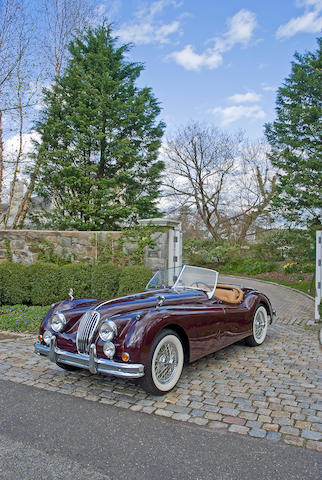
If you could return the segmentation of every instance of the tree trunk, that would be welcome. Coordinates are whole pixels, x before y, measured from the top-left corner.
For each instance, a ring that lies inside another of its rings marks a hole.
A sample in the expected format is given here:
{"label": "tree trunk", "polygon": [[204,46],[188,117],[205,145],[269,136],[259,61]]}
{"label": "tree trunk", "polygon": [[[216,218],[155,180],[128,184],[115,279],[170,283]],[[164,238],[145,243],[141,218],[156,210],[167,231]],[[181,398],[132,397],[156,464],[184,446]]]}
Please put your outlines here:
{"label": "tree trunk", "polygon": [[2,112],[0,109],[0,206],[2,202],[3,178],[4,164],[3,153],[3,140],[2,121]]}
{"label": "tree trunk", "polygon": [[34,190],[36,180],[40,165],[40,157],[38,157],[33,171],[31,175],[29,184],[26,192],[20,206],[13,223],[12,226],[13,229],[22,229],[24,224],[25,219],[29,209],[31,196]]}
{"label": "tree trunk", "polygon": [[21,82],[19,77],[20,73],[18,73],[18,92],[19,124],[19,147],[17,155],[15,164],[15,168],[10,190],[8,206],[6,214],[3,221],[4,225],[4,229],[7,229],[8,222],[10,217],[10,213],[16,185],[17,175],[19,171],[19,167],[23,151],[23,111],[21,93]]}

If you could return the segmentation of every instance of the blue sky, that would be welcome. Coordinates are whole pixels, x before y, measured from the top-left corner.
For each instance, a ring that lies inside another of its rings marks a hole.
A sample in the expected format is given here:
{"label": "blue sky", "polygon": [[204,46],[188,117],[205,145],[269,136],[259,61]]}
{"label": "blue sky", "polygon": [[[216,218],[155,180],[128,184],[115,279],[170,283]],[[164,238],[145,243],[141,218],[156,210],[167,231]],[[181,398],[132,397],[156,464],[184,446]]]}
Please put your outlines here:
{"label": "blue sky", "polygon": [[316,38],[322,30],[322,0],[238,0],[181,0],[159,0],[153,1],[129,0],[101,1],[96,2],[98,18],[106,16],[114,23],[114,30],[122,42],[134,42],[129,59],[144,63],[145,69],[139,80],[139,85],[151,86],[162,107],[162,118],[166,121],[168,134],[192,119],[214,124],[230,131],[243,129],[250,138],[263,136],[263,124],[274,119],[276,90],[290,73],[292,59],[295,51],[303,53],[307,50],[317,50]]}

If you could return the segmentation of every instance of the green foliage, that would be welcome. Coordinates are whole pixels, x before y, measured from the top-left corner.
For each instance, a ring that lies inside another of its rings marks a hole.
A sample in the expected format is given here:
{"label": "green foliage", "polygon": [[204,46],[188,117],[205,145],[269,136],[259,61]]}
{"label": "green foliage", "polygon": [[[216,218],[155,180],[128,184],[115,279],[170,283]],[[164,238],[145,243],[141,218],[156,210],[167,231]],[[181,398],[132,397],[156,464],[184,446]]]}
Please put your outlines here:
{"label": "green foliage", "polygon": [[313,226],[321,226],[322,196],[322,144],[321,140],[322,126],[322,99],[321,95],[322,73],[322,38],[318,38],[318,50],[314,53],[308,52],[304,55],[295,54],[295,60],[292,64],[292,72],[285,80],[283,86],[279,88],[276,103],[276,109],[277,119],[272,123],[266,125],[266,135],[272,149],[270,156],[273,165],[279,169],[277,193],[274,199],[274,204],[280,214],[292,223]]}
{"label": "green foliage", "polygon": [[11,247],[9,239],[5,239],[4,241],[5,249],[5,253],[6,257],[9,262],[12,262],[13,258]]}
{"label": "green foliage", "polygon": [[152,276],[152,271],[143,265],[131,265],[124,268],[120,277],[118,293],[119,296],[124,295],[131,293],[136,293],[142,291]]}
{"label": "green foliage", "polygon": [[73,290],[73,295],[75,298],[90,297],[91,295],[91,281],[92,269],[91,265],[85,264],[69,264],[61,267],[60,272],[60,299],[69,298],[69,291],[71,287]]}
{"label": "green foliage", "polygon": [[72,256],[68,256],[64,247],[60,247],[61,251],[60,255],[56,250],[56,245],[48,240],[43,240],[42,242],[31,245],[38,247],[39,251],[37,255],[37,261],[42,262],[53,263],[59,265],[63,265],[71,263],[75,258]]}
{"label": "green foliage", "polygon": [[29,282],[28,267],[18,263],[8,262],[0,265],[0,304],[12,304],[17,303],[21,304],[29,302]]}
{"label": "green foliage", "polygon": [[92,266],[91,291],[91,295],[96,298],[101,298],[108,299],[116,296],[118,290],[119,284],[119,280],[121,272],[119,268],[115,265],[109,264],[98,264]]}
{"label": "green foliage", "polygon": [[[104,243],[99,235],[97,241],[98,254],[97,263],[109,263],[123,267],[127,265],[142,264],[144,257],[145,249],[155,245],[155,241],[153,238],[153,234],[160,231],[160,227],[150,226],[134,226],[130,228],[123,229],[119,238],[115,239],[110,235]],[[92,240],[96,245],[96,237]]]}
{"label": "green foliage", "polygon": [[[59,266],[55,264],[43,263],[36,263],[29,266],[28,269],[29,280],[30,296],[31,303],[34,305],[47,305],[62,300],[61,293],[61,270]],[[18,303],[17,301],[13,303]]]}
{"label": "green foliage", "polygon": [[0,330],[7,330],[21,332],[21,331],[34,332],[38,331],[43,318],[51,307],[49,306],[33,306],[21,305],[8,305],[0,307]]}
{"label": "green foliage", "polygon": [[267,260],[280,261],[288,260],[297,263],[312,263],[315,259],[315,232],[307,230],[299,230],[283,229],[270,234],[263,235],[261,239],[255,244],[252,247],[255,257]]}
{"label": "green foliage", "polygon": [[47,199],[54,199],[56,207],[50,213],[41,212],[42,224],[59,229],[98,230],[114,230],[122,221],[134,221],[138,218],[153,216],[158,213],[155,203],[159,193],[161,171],[164,167],[163,162],[158,160],[158,150],[165,125],[157,120],[161,108],[149,88],[140,88],[135,84],[144,66],[127,60],[128,45],[118,45],[108,24],[93,29],[89,28],[84,34],[75,38],[69,46],[70,58],[66,70],[54,86],[45,91],[44,101],[45,107],[42,119],[36,127],[41,139],[37,145],[37,157],[39,172],[36,184],[37,192]]}
{"label": "green foliage", "polygon": [[250,275],[256,275],[262,273],[272,272],[278,270],[278,264],[274,262],[266,262],[250,258],[246,258],[241,261],[235,263],[233,262],[226,263],[222,268],[224,272],[240,273],[240,274],[244,273]]}
{"label": "green foliage", "polygon": [[219,242],[216,241],[212,238],[201,239],[191,238],[186,238],[183,243],[183,256],[187,261],[188,264],[199,266],[203,266],[217,264],[225,264],[229,261],[236,262],[243,258],[244,254],[241,246],[227,241]]}

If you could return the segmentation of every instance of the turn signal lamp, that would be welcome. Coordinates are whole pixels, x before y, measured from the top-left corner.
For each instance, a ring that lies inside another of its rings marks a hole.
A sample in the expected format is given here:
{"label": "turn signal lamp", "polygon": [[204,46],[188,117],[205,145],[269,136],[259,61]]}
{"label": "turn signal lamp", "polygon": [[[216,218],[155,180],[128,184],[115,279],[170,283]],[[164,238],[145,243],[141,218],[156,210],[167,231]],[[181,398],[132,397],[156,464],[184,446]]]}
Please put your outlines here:
{"label": "turn signal lamp", "polygon": [[122,355],[122,359],[124,362],[128,362],[130,358],[129,354],[126,352],[125,351]]}

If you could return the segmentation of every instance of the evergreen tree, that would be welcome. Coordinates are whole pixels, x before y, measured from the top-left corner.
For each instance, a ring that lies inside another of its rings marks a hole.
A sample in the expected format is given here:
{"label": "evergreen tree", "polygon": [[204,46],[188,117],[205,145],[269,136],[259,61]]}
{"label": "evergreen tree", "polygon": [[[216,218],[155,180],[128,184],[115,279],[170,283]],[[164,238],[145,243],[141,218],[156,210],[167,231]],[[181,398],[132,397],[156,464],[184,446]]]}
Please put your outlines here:
{"label": "evergreen tree", "polygon": [[302,56],[296,52],[291,73],[285,80],[283,86],[279,88],[276,103],[277,119],[272,123],[266,125],[266,135],[272,149],[270,157],[273,165],[279,168],[279,183],[274,201],[274,205],[282,215],[289,221],[300,225],[315,226],[321,224],[322,195],[321,120],[322,116],[322,99],[321,95],[322,75],[322,56],[321,51],[322,37],[318,41],[318,48],[316,52],[308,52]]}
{"label": "evergreen tree", "polygon": [[42,225],[60,229],[99,230],[116,228],[120,223],[156,215],[157,209],[155,202],[159,194],[160,175],[164,166],[157,158],[164,127],[156,118],[160,112],[159,104],[149,88],[138,89],[135,83],[143,68],[140,64],[126,61],[125,56],[129,49],[127,45],[117,46],[109,25],[104,25],[94,29],[88,29],[83,36],[75,38],[69,46],[70,58],[66,70],[53,87],[45,91],[43,118],[36,128],[41,137],[37,147],[37,160],[39,167],[36,183],[36,191],[51,202],[54,208],[42,218]]}

